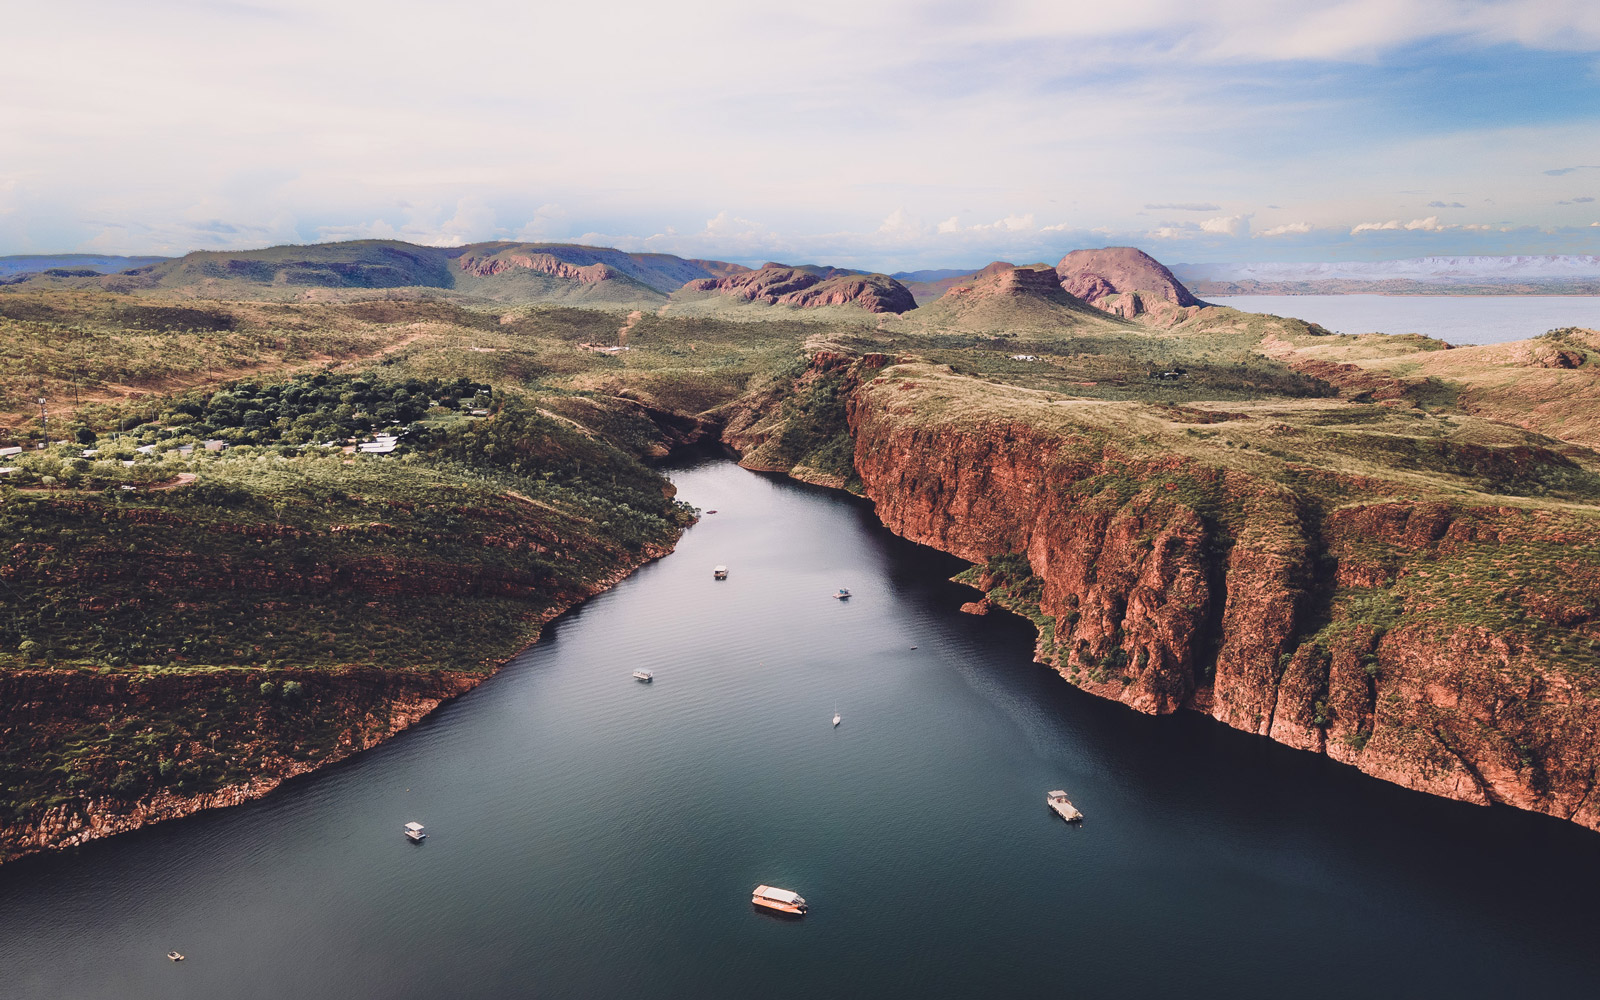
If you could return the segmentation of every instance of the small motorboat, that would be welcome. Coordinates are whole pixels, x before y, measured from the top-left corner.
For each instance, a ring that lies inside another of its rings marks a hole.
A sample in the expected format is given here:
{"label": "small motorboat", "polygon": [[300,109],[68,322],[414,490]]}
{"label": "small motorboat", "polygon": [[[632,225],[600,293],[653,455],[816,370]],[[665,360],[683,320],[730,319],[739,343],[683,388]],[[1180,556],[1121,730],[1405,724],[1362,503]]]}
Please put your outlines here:
{"label": "small motorboat", "polygon": [[715,514],[719,512],[715,509],[711,509],[704,512],[707,514]]}
{"label": "small motorboat", "polygon": [[417,822],[413,821],[405,824],[404,827],[405,836],[414,843],[421,843],[426,837],[425,827]]}
{"label": "small motorboat", "polygon": [[848,600],[851,596],[849,589],[841,588],[832,596],[836,599],[841,600]]}
{"label": "small motorboat", "polygon": [[724,565],[719,565],[714,567],[714,578],[718,580],[725,580],[728,576],[728,568]]}
{"label": "small motorboat", "polygon": [[180,962],[185,960],[185,956],[175,950],[167,952],[167,957],[174,962]]}
{"label": "small motorboat", "polygon": [[653,673],[648,670],[641,669],[633,671],[632,677],[638,681],[647,683],[653,681]]}
{"label": "small motorboat", "polygon": [[842,719],[836,703],[836,709],[833,717],[832,724],[835,727],[839,726]]}

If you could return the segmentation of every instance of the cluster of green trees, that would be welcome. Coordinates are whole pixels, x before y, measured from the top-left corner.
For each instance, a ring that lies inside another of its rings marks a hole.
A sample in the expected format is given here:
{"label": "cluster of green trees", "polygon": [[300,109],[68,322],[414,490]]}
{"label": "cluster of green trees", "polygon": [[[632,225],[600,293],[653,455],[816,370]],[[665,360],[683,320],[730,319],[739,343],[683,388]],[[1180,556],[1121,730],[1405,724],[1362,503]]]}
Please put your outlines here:
{"label": "cluster of green trees", "polygon": [[414,378],[389,382],[366,377],[319,373],[276,384],[237,383],[203,397],[185,399],[173,405],[171,423],[183,433],[201,437],[216,437],[238,444],[301,444],[330,439],[340,440],[377,429],[412,424],[434,411],[490,406],[494,397],[492,386],[463,377],[451,380]]}

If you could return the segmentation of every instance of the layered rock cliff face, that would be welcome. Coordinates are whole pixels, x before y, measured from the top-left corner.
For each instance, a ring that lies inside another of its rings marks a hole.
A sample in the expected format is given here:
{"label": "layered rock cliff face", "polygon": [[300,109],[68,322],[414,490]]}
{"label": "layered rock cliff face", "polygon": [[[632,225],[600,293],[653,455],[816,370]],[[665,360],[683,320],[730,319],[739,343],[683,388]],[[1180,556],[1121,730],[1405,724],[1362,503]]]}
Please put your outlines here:
{"label": "layered rock cliff face", "polygon": [[1054,271],[1047,268],[1013,267],[991,265],[969,282],[953,286],[943,296],[950,299],[996,296],[1026,297],[1037,296],[1053,300],[1068,301]]}
{"label": "layered rock cliff face", "polygon": [[1600,577],[1592,540],[1561,517],[1527,509],[1400,501],[1327,505],[1270,480],[1176,456],[1130,455],[1109,435],[1006,418],[1002,407],[977,420],[900,369],[868,373],[847,401],[855,468],[883,523],[898,534],[981,564],[1019,554],[1039,581],[1040,657],[1082,688],[1149,713],[1202,710],[1228,725],[1333,758],[1408,787],[1477,803],[1506,803],[1600,829],[1600,805],[1592,794],[1600,755],[1600,686],[1592,676],[1600,641]]}
{"label": "layered rock cliff face", "polygon": [[757,270],[734,274],[724,278],[707,278],[689,282],[684,287],[687,291],[714,292],[737,299],[805,308],[826,305],[855,305],[874,313],[901,313],[916,308],[916,303],[909,290],[894,279],[883,275],[788,267],[780,264],[770,263]]}
{"label": "layered rock cliff face", "polygon": [[617,273],[605,264],[597,263],[579,266],[559,259],[548,253],[501,253],[492,255],[468,255],[460,258],[458,265],[462,271],[481,277],[488,277],[518,269],[525,269],[584,284],[595,284],[612,278]]}

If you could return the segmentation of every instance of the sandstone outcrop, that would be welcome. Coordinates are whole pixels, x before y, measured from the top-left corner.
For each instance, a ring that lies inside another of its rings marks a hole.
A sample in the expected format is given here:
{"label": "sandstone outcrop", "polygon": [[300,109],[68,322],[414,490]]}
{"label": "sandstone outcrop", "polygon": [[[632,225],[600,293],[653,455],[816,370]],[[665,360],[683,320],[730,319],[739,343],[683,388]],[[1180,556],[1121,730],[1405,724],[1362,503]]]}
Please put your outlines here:
{"label": "sandstone outcrop", "polygon": [[1072,251],[1055,266],[1061,285],[1066,292],[1105,312],[1154,325],[1171,325],[1189,318],[1204,305],[1163,265],[1140,250],[1128,247]]}
{"label": "sandstone outcrop", "polygon": [[[1513,805],[1600,829],[1600,804],[1592,795],[1600,753],[1600,691],[1584,670],[1548,650],[1600,648],[1600,568],[1572,522],[1522,509],[1411,500],[1348,504],[1330,512],[1279,483],[1179,456],[1132,455],[1105,438],[1013,419],[951,420],[931,366],[860,368],[847,402],[855,468],[883,523],[899,535],[978,563],[1021,556],[1039,583],[1040,658],[1083,689],[1151,714],[1196,709],[1239,729],[1332,758],[1407,787],[1476,803]],[[1558,588],[1519,585],[1512,551],[1560,560]],[[1460,589],[1476,573],[1485,595],[1464,607]]]}
{"label": "sandstone outcrop", "polygon": [[525,269],[584,284],[594,284],[615,277],[617,272],[605,264],[599,263],[580,266],[563,261],[548,253],[502,253],[493,255],[465,255],[459,259],[458,266],[462,271],[481,277],[489,277],[516,269]]}
{"label": "sandstone outcrop", "polygon": [[688,282],[683,288],[688,291],[712,292],[747,301],[804,308],[828,305],[854,305],[874,313],[902,313],[917,307],[911,292],[893,278],[879,274],[862,274],[831,269],[797,268],[769,262],[759,269],[731,275],[720,279],[708,278]]}

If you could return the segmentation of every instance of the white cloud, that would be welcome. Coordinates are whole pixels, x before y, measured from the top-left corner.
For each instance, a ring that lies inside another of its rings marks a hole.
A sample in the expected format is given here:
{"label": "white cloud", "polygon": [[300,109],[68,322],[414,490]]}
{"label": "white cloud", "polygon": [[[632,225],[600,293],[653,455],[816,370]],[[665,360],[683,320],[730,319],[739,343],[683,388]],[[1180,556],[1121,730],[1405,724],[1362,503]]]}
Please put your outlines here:
{"label": "white cloud", "polygon": [[1164,222],[1147,233],[1152,238],[1166,240],[1188,238],[1205,235],[1236,237],[1248,234],[1250,215],[1236,215],[1232,216],[1216,217],[1199,222]]}
{"label": "white cloud", "polygon": [[[1567,192],[1539,186],[1594,159],[1593,127],[1579,99],[1566,118],[1507,118],[1481,126],[1400,131],[1364,88],[1294,86],[1367,65],[1427,70],[1495,56],[1494,45],[1600,49],[1600,4],[1575,0],[1125,0],[1115,5],[1035,0],[963,5],[819,0],[787,12],[781,32],[734,0],[688,0],[676,5],[617,0],[603,32],[580,5],[490,3],[453,8],[448,18],[420,0],[274,0],[265,5],[67,0],[9,10],[0,37],[0,121],[5,122],[0,190],[0,253],[111,241],[124,250],[181,250],[364,235],[456,243],[500,235],[547,240],[611,233],[655,249],[673,241],[706,256],[819,251],[833,235],[844,253],[957,254],[1044,248],[1053,240],[1147,238],[1217,248],[1250,236],[1250,218],[1217,207],[1278,203],[1328,234],[1364,219],[1410,218],[1396,190],[1497,192],[1496,213],[1528,225],[1574,225],[1552,202]],[[463,51],[475,57],[470,82],[436,88],[422,72]],[[1151,229],[1129,209],[1147,203],[1186,220]],[[530,59],[540,81],[582,81],[568,90],[529,82]],[[1218,213],[1195,225],[1184,213]],[[1203,194],[1214,201],[1156,201]]]}
{"label": "white cloud", "polygon": [[547,203],[539,206],[528,221],[515,232],[514,238],[518,240],[537,242],[546,242],[566,234],[571,224],[570,214],[561,205],[554,203]]}
{"label": "white cloud", "polygon": [[1272,237],[1305,234],[1312,231],[1312,226],[1305,222],[1295,222],[1280,225],[1263,230],[1255,235],[1263,237]]}
{"label": "white cloud", "polygon": [[1235,215],[1234,216],[1218,217],[1205,220],[1200,223],[1201,230],[1208,233],[1234,236],[1249,233],[1249,215]]}
{"label": "white cloud", "polygon": [[458,200],[454,215],[440,226],[440,236],[457,242],[436,245],[455,245],[492,239],[497,235],[495,224],[495,212],[480,196],[467,196]]}

